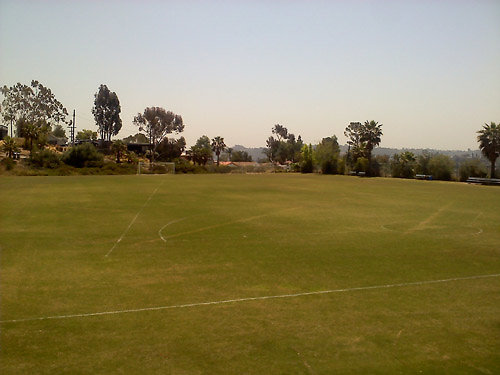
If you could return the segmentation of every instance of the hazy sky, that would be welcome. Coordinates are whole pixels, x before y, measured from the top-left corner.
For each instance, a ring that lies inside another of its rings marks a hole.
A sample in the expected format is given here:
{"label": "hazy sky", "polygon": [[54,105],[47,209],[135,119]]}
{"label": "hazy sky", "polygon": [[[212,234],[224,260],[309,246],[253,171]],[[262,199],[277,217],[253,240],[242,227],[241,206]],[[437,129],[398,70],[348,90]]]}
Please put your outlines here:
{"label": "hazy sky", "polygon": [[186,125],[184,135],[191,146],[200,135],[223,136],[228,145],[264,146],[274,124],[280,123],[307,142],[315,142],[334,133],[344,143],[343,130],[350,121],[375,120],[383,124],[382,146],[454,149],[477,148],[475,132],[486,122],[500,122],[500,0],[340,1],[249,0],[245,1],[0,1],[0,83],[10,86],[18,82],[28,84],[34,78],[50,88],[69,111],[76,109],[78,129],[96,129],[91,110],[95,93],[101,83],[116,92],[121,102],[123,127],[118,138],[137,132],[132,117],[149,106],[161,106],[182,116]]}

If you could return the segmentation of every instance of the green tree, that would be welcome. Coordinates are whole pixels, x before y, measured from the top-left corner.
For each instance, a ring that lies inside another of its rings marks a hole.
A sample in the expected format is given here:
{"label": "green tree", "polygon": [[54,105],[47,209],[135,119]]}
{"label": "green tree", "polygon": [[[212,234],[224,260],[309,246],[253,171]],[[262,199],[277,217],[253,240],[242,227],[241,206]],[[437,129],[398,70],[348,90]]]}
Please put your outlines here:
{"label": "green tree", "polygon": [[106,85],[101,85],[95,95],[94,106],[92,110],[101,140],[106,141],[110,141],[112,136],[117,135],[123,125],[120,117],[121,107],[117,94],[115,92],[111,92]]}
{"label": "green tree", "polygon": [[157,150],[159,155],[158,158],[160,160],[167,161],[171,161],[175,159],[179,158],[184,151],[186,146],[186,142],[184,137],[180,137],[179,139],[171,138],[164,138],[162,142],[158,145]]}
{"label": "green tree", "polygon": [[363,124],[359,122],[351,122],[345,129],[344,133],[347,138],[349,149],[347,157],[347,162],[351,165],[355,164],[358,158],[366,158],[368,161],[368,167],[366,171],[370,173],[370,168],[372,160],[372,152],[375,147],[380,144],[382,134],[382,124],[378,124],[378,122],[371,120],[372,121],[367,121]]}
{"label": "green tree", "polygon": [[266,144],[267,147],[265,151],[266,155],[271,162],[276,162],[283,164],[287,161],[296,162],[300,156],[303,144],[300,134],[297,139],[296,139],[294,134],[288,132],[287,128],[279,124],[273,126],[272,132],[276,137],[276,138],[272,135],[267,139]]}
{"label": "green tree", "polygon": [[313,150],[311,144],[307,145],[303,145],[301,152],[301,158],[302,160],[300,166],[300,171],[303,173],[312,173],[314,168],[313,157]]}
{"label": "green tree", "polygon": [[97,140],[97,132],[91,131],[93,130],[83,129],[82,131],[78,131],[76,136],[76,140],[85,141],[93,140]]}
{"label": "green tree", "polygon": [[210,140],[206,135],[202,135],[197,141],[195,145],[191,147],[189,151],[189,155],[192,161],[200,165],[205,165],[212,157],[212,152]]}
{"label": "green tree", "polygon": [[227,147],[224,142],[224,138],[220,137],[221,136],[217,136],[212,139],[211,146],[212,151],[216,154],[217,160],[217,166],[219,166],[219,161],[220,153],[224,151]]}
{"label": "green tree", "polygon": [[449,156],[441,154],[437,154],[432,156],[429,162],[429,167],[430,173],[433,177],[433,179],[442,180],[451,180],[454,164],[452,160]]}
{"label": "green tree", "polygon": [[156,152],[157,145],[169,134],[174,132],[177,134],[184,130],[184,126],[182,118],[180,115],[175,114],[160,107],[149,107],[145,109],[143,114],[139,113],[134,118],[133,123],[138,126],[140,131],[144,131],[149,138],[151,154],[151,161],[154,162],[154,156]]}
{"label": "green tree", "polygon": [[477,132],[478,134],[477,139],[479,143],[479,146],[483,154],[491,163],[490,168],[490,178],[495,178],[495,166],[496,160],[500,155],[500,124],[496,124],[492,121],[489,125],[487,124],[483,125],[483,128]]}
{"label": "green tree", "polygon": [[64,128],[60,124],[56,124],[53,128],[52,133],[53,136],[60,138],[66,138],[66,133]]}
{"label": "green tree", "polygon": [[251,162],[252,160],[252,156],[250,155],[245,151],[232,151],[232,152],[230,155],[230,161],[235,162]]}
{"label": "green tree", "polygon": [[30,86],[19,83],[11,87],[3,86],[0,90],[4,98],[1,107],[1,115],[4,121],[11,124],[16,123],[18,126],[18,136],[22,136],[19,127],[19,125],[28,123],[46,129],[50,132],[52,126],[61,123],[67,123],[67,117],[68,113],[66,109],[55,97],[51,90],[35,80],[32,80]]}
{"label": "green tree", "polygon": [[88,143],[83,144],[72,147],[64,153],[62,157],[62,161],[66,164],[79,168],[86,167],[98,167],[102,166],[103,160],[103,155],[97,151],[97,149],[92,144]]}
{"label": "green tree", "polygon": [[361,139],[362,131],[362,124],[359,122],[352,122],[344,129],[344,134],[347,138],[348,149],[347,158],[347,165],[353,165],[356,161],[358,157],[362,157],[364,154],[364,145]]}
{"label": "green tree", "polygon": [[368,159],[369,165],[371,165],[372,155],[373,148],[379,145],[381,141],[381,136],[383,135],[382,130],[382,124],[378,124],[378,122],[371,120],[372,121],[367,121],[362,125],[361,141],[364,145],[364,156]]}
{"label": "green tree", "polygon": [[340,150],[337,138],[334,134],[332,137],[323,138],[321,142],[317,145],[314,151],[314,158],[317,162],[323,174],[334,174],[338,172],[337,167]]}
{"label": "green tree", "polygon": [[12,158],[14,153],[19,151],[19,149],[13,137],[6,136],[3,141],[2,151],[6,154],[8,158]]}
{"label": "green tree", "polygon": [[459,177],[460,181],[466,181],[470,177],[478,177],[483,178],[487,176],[487,171],[485,167],[479,158],[471,158],[461,163],[459,170]]}
{"label": "green tree", "polygon": [[41,147],[45,144],[46,140],[46,136],[49,132],[49,127],[44,120],[39,120],[34,123],[21,118],[17,122],[18,132],[20,136],[25,138],[25,148],[29,149],[31,158],[35,146]]}
{"label": "green tree", "polygon": [[413,178],[415,175],[416,158],[414,154],[410,151],[406,151],[399,154],[394,154],[391,161],[391,173],[392,177],[407,178]]}
{"label": "green tree", "polygon": [[430,160],[432,159],[433,155],[427,151],[424,151],[422,154],[418,155],[417,160],[416,169],[416,173],[421,174],[427,175],[431,175],[432,173],[430,169]]}
{"label": "green tree", "polygon": [[135,135],[131,135],[123,139],[124,142],[128,144],[129,143],[148,143],[148,139],[144,134],[140,133],[136,133]]}
{"label": "green tree", "polygon": [[127,145],[121,140],[117,140],[115,141],[114,141],[111,147],[112,152],[115,153],[116,157],[116,163],[121,163],[121,156],[123,156],[127,151]]}

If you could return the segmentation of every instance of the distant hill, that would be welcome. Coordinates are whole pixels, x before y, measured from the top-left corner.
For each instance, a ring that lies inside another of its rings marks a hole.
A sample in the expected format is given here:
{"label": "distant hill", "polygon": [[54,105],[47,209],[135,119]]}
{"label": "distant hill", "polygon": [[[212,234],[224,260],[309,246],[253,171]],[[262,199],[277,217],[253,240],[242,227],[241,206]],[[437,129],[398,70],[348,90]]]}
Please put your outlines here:
{"label": "distant hill", "polygon": [[266,159],[267,157],[264,152],[265,148],[261,147],[257,148],[248,148],[244,146],[240,145],[236,145],[231,148],[235,151],[244,151],[248,153],[252,158],[252,160],[256,162],[260,160],[261,159]]}
{"label": "distant hill", "polygon": [[[387,155],[391,156],[397,153],[400,153],[405,151],[409,151],[417,155],[427,152],[433,154],[438,153],[458,158],[475,157],[481,158],[482,156],[480,150],[445,150],[429,149],[391,148],[378,147],[373,150],[373,155]],[[253,148],[248,148],[242,145],[236,145],[231,148],[236,151],[245,151],[252,156],[252,160],[257,161],[260,159],[265,159],[267,158],[264,152],[265,151],[265,147]],[[345,153],[348,149],[348,145],[340,145],[341,153]]]}

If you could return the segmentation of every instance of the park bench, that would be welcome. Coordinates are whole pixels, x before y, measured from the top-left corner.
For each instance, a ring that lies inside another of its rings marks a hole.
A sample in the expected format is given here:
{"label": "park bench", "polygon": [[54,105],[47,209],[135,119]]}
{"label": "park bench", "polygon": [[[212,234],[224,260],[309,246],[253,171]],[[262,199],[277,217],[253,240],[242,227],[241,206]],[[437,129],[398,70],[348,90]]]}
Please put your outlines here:
{"label": "park bench", "polygon": [[469,177],[466,182],[469,183],[485,185],[499,185],[500,187],[500,179],[485,178],[473,177]]}
{"label": "park bench", "polygon": [[432,175],[418,174],[416,174],[415,177],[416,179],[425,180],[433,180]]}
{"label": "park bench", "polygon": [[358,176],[362,177],[366,176],[366,172],[361,172],[363,171],[358,172],[354,171],[350,171],[349,174],[349,175],[354,176]]}

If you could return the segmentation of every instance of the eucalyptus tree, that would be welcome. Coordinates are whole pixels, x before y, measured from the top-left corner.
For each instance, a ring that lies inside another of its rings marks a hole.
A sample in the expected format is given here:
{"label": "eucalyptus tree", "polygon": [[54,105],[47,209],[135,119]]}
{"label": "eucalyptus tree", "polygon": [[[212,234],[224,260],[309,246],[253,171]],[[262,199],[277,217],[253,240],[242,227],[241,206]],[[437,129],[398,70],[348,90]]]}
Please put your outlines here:
{"label": "eucalyptus tree", "polygon": [[39,128],[39,132],[50,132],[52,125],[66,123],[68,123],[67,119],[68,113],[66,109],[55,97],[51,90],[35,80],[32,80],[29,86],[24,84],[18,83],[10,87],[4,85],[0,90],[3,97],[1,108],[1,117],[5,123],[10,123],[12,136],[12,125],[16,124],[18,136],[22,136],[23,126],[29,124]]}
{"label": "eucalyptus tree", "polygon": [[94,106],[92,110],[101,140],[106,141],[110,141],[112,136],[117,135],[123,125],[120,117],[121,107],[117,94],[115,92],[111,92],[106,85],[101,85],[95,95]]}
{"label": "eucalyptus tree", "polygon": [[134,118],[133,123],[138,126],[140,131],[144,131],[149,139],[151,154],[151,161],[154,162],[154,157],[158,144],[169,134],[174,133],[178,134],[184,130],[184,124],[181,116],[165,110],[164,108],[158,107],[147,107],[142,114],[138,113]]}
{"label": "eucalyptus tree", "polygon": [[225,143],[224,142],[224,138],[220,137],[221,136],[217,136],[212,139],[211,147],[212,151],[216,154],[217,160],[217,166],[219,166],[219,163],[220,153],[224,151],[227,147]]}

